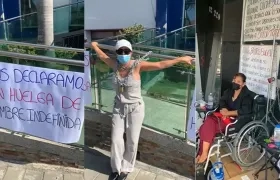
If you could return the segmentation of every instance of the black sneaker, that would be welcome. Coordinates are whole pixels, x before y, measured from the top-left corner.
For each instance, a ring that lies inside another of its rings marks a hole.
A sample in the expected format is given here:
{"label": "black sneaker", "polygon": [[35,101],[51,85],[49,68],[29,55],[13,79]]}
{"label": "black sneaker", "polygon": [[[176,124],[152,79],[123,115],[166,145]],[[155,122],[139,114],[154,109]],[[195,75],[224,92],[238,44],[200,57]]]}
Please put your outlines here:
{"label": "black sneaker", "polygon": [[109,180],[117,180],[119,176],[118,172],[112,172],[109,177]]}
{"label": "black sneaker", "polygon": [[128,176],[128,173],[121,173],[118,178],[117,180],[126,180]]}

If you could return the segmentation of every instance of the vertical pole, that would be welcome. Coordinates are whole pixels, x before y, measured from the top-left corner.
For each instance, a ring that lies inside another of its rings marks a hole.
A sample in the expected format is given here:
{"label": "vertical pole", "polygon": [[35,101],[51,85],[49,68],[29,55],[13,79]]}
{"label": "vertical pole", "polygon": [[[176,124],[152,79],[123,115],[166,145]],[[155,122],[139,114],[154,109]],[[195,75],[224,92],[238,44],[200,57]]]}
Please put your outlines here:
{"label": "vertical pole", "polygon": [[[23,27],[22,18],[21,16],[23,15],[21,11],[21,1],[19,0],[19,11],[20,19],[19,17],[20,21],[20,26],[21,38],[21,42],[23,39],[22,35],[23,33],[23,29],[22,25]],[[31,4],[30,0],[29,3],[30,4]],[[30,5],[30,7],[31,7],[31,6]],[[32,16],[32,15],[31,14],[31,16]]]}
{"label": "vertical pole", "polygon": [[69,12],[68,10],[69,14],[68,13],[69,17],[68,22],[68,27],[72,27],[71,26],[72,12],[71,14],[72,10],[71,0],[69,0],[69,4],[68,8]]}
{"label": "vertical pole", "polygon": [[95,71],[98,73],[96,73],[97,77],[96,75],[97,84],[95,85],[97,85],[96,90],[97,88],[97,94],[98,102],[97,107],[100,111],[102,109],[101,102],[102,104],[101,93],[101,84],[99,72]]}
{"label": "vertical pole", "polygon": [[183,7],[182,12],[182,22],[181,27],[185,26],[184,25],[186,13],[186,0],[183,0],[183,4],[182,9]]}
{"label": "vertical pole", "polygon": [[[152,45],[154,44],[152,43],[153,41],[152,37],[153,39],[153,35],[154,29],[152,29],[150,34],[150,38],[148,38],[152,40],[150,42],[151,44]],[[145,38],[144,41],[146,40]]]}
{"label": "vertical pole", "polygon": [[177,49],[176,46],[177,48],[177,32],[175,32],[174,35],[175,36],[174,47],[172,48]]}
{"label": "vertical pole", "polygon": [[202,98],[202,94],[198,93],[201,91],[202,93],[201,77],[200,68],[200,64],[198,44],[198,39],[197,41],[198,36],[196,32],[195,37],[195,58],[196,56],[195,65],[195,76],[196,92],[196,98],[197,100],[201,100]]}
{"label": "vertical pole", "polygon": [[[246,1],[243,1],[243,13],[242,17],[243,17],[242,21],[241,32],[241,37],[240,44],[240,48],[241,50],[244,43],[244,19],[245,15],[246,3],[248,1],[244,0]],[[241,70],[240,66],[242,65],[239,63],[239,72]],[[241,52],[240,55],[240,60],[242,57],[241,56]]]}
{"label": "vertical pole", "polygon": [[2,17],[3,21],[4,35],[6,42],[8,40],[7,29],[7,25],[6,27],[7,24],[5,20],[5,14],[3,2],[4,0],[1,1],[2,14],[0,14],[4,17]]}
{"label": "vertical pole", "polygon": [[[187,83],[187,101],[186,106],[187,104],[186,109],[187,107],[186,112],[186,121],[185,128],[185,132],[187,132],[188,122],[189,118],[190,108],[192,102],[191,101],[191,80],[192,80],[191,76],[192,76],[191,72],[188,72]],[[185,134],[185,139],[187,139],[187,134]]]}
{"label": "vertical pole", "polygon": [[100,103],[99,99],[100,101],[98,89],[99,88],[98,84],[99,86],[98,81],[98,74],[95,64],[93,67],[93,77],[92,82],[93,80],[94,95],[95,103],[94,101],[95,105],[95,109],[100,109]]}
{"label": "vertical pole", "polygon": [[[267,123],[269,116],[268,117],[269,111],[270,101],[270,97],[272,93],[271,94],[272,89],[272,86],[274,82],[272,82],[268,84],[267,100],[266,114],[266,118],[265,123]],[[270,67],[270,77],[273,77],[273,73],[274,75],[273,70],[274,61],[275,57],[274,59],[275,51],[276,37],[276,33],[274,33],[273,41],[272,52],[272,59]],[[277,82],[277,78],[276,76],[276,80]],[[275,30],[276,32],[276,29]]]}

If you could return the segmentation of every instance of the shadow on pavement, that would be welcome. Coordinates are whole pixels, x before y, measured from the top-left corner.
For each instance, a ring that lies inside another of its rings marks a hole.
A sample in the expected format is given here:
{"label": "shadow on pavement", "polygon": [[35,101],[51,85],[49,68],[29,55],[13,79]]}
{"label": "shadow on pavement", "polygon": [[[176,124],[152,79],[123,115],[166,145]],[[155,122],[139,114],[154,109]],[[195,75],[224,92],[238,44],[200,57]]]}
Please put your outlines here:
{"label": "shadow on pavement", "polygon": [[92,170],[98,173],[105,174],[109,175],[111,172],[110,161],[110,157],[94,149],[85,149],[85,156],[84,154],[85,162],[85,168],[91,170]]}

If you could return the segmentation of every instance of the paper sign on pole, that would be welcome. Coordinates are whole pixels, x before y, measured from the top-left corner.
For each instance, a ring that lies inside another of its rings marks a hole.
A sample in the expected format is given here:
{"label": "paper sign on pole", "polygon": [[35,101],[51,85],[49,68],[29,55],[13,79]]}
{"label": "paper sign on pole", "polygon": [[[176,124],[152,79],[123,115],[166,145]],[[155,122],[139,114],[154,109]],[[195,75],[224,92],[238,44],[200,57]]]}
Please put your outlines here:
{"label": "paper sign on pole", "polygon": [[[87,86],[91,87],[91,65],[90,60],[89,51],[84,51],[84,78],[87,85]],[[85,101],[84,99],[85,105],[91,106],[93,102],[93,98],[91,88],[88,88],[86,92],[85,90],[85,96],[84,94]]]}
{"label": "paper sign on pole", "polygon": [[84,120],[84,93],[90,88],[84,78],[84,73],[80,73],[67,71],[50,69],[35,67],[13,64],[5,63],[1,63],[0,72],[0,127],[14,131],[26,133],[35,136],[62,143],[75,143],[79,141]]}
{"label": "paper sign on pole", "polygon": [[[268,78],[273,77],[276,79],[277,77],[278,68],[280,55],[280,50],[277,46],[273,55],[273,47],[268,45],[242,45],[241,47],[239,71],[247,76],[246,84],[250,90],[258,94],[264,95],[266,98],[268,93],[269,87],[271,85],[270,91],[271,89],[270,98],[275,100],[276,94],[276,81],[272,82],[272,84],[268,84]],[[272,58],[274,60],[272,63]]]}
{"label": "paper sign on pole", "polygon": [[265,0],[245,0],[245,7],[244,19],[244,41],[254,41],[273,40],[275,35],[277,41],[280,39],[280,1],[278,0],[273,0],[269,1]]}

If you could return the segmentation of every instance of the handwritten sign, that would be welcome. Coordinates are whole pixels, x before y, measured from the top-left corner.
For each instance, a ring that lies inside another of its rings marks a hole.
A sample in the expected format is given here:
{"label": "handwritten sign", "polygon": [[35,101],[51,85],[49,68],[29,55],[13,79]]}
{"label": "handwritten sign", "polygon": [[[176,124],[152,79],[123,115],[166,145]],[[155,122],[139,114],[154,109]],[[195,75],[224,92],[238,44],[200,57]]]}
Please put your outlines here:
{"label": "handwritten sign", "polygon": [[244,41],[252,41],[273,40],[276,36],[276,39],[280,39],[280,1],[278,0],[246,0],[245,7],[244,27]]}
{"label": "handwritten sign", "polygon": [[197,120],[196,114],[197,116],[195,107],[196,97],[196,88],[194,91],[191,105],[190,110],[187,128],[187,136],[188,140],[192,142],[196,142],[196,118]]}
{"label": "handwritten sign", "polygon": [[39,137],[62,143],[74,143],[79,141],[80,135],[84,120],[84,92],[90,88],[84,78],[84,73],[80,73],[58,70],[35,67],[14,64],[4,63],[1,62],[0,73],[0,127],[12,130],[13,131],[22,132]]}
{"label": "handwritten sign", "polygon": [[[246,84],[250,90],[256,93],[261,94],[267,97],[267,95],[269,88],[268,78],[272,77],[277,78],[277,74],[279,61],[280,53],[279,47],[275,49],[274,54],[273,53],[273,48],[271,44],[271,46],[249,45],[244,45],[241,47],[240,60],[240,64],[239,71],[243,73],[247,76],[247,80]],[[271,85],[271,89],[270,98],[275,100],[276,94],[276,84],[274,80]],[[272,65],[271,63],[274,55],[275,56]]]}

